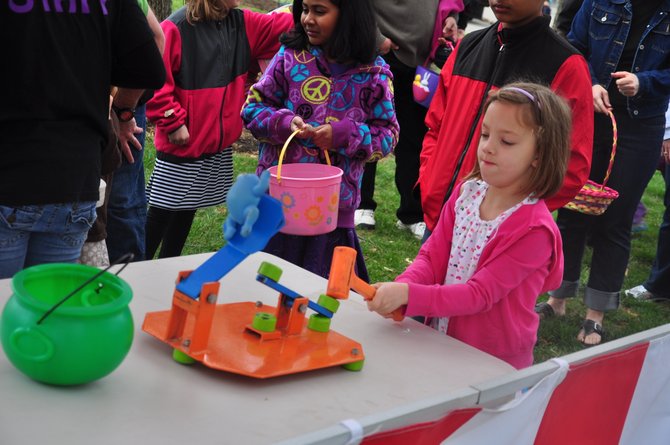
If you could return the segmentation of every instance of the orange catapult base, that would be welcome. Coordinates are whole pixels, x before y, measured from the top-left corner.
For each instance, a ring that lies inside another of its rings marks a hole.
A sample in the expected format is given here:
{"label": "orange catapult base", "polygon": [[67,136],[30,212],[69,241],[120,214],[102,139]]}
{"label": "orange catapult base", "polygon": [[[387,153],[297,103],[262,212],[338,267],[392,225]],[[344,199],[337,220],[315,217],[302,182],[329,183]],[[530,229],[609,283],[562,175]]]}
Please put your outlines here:
{"label": "orange catapult base", "polygon": [[[347,299],[352,288],[366,299],[374,298],[375,289],[357,277],[354,272],[356,251],[346,247],[337,247],[334,252],[326,294],[320,296],[316,303],[279,284],[281,269],[269,263],[261,263],[256,280],[280,292],[276,307],[250,302],[216,305],[220,282],[204,282],[196,299],[175,288],[171,310],[146,314],[142,330],[174,348],[173,357],[180,363],[201,362],[208,367],[257,378],[267,378],[340,365],[349,370],[356,371],[362,369],[365,356],[360,344],[330,329],[330,322],[342,299]],[[181,271],[177,283],[187,278],[192,271]],[[306,317],[308,308],[315,312]],[[399,320],[403,317],[397,313],[395,319]]]}

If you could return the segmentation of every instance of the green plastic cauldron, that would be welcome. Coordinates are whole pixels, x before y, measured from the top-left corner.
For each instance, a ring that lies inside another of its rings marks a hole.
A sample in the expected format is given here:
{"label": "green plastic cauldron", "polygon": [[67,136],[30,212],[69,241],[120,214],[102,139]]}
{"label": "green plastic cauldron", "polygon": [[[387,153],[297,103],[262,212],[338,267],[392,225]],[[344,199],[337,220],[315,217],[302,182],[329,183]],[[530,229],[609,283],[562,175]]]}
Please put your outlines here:
{"label": "green plastic cauldron", "polygon": [[0,337],[4,351],[11,363],[26,375],[40,382],[57,385],[74,385],[87,383],[103,377],[110,373],[123,361],[131,346],[134,332],[132,316],[128,305],[132,297],[132,292],[128,284],[112,273],[105,272],[67,300],[39,324],[38,320],[68,294],[101,271],[86,265],[53,263],[35,266],[20,271],[12,279],[13,294],[5,306],[0,319]]}

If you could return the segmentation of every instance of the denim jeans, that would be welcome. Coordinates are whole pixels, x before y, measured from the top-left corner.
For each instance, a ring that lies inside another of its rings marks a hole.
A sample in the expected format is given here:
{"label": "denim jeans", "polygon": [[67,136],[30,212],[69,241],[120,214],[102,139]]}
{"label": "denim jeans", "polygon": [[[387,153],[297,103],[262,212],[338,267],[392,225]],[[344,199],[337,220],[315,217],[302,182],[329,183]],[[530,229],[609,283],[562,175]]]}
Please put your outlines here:
{"label": "denim jeans", "polygon": [[[124,157],[121,165],[114,173],[109,197],[107,203],[107,223],[106,227],[107,235],[106,241],[110,260],[115,261],[126,253],[134,253],[134,261],[140,261],[145,259],[145,227],[147,211],[147,201],[145,191],[145,182],[143,156],[144,150],[138,150],[131,146],[134,163],[129,163]],[[135,109],[135,117],[137,126],[146,130],[146,114],[145,105]],[[144,149],[145,136],[144,132],[136,136]]]}
{"label": "denim jeans", "polygon": [[659,231],[658,238],[657,251],[650,275],[646,282],[644,283],[644,287],[656,297],[661,298],[670,299],[670,165],[666,165],[664,174],[666,187],[665,191],[664,200],[665,210]]}
{"label": "denim jeans", "polygon": [[[620,62],[633,22],[634,11],[632,2],[628,0],[585,0],[573,20],[568,39],[588,60],[593,85],[599,84],[607,89],[613,80],[611,74]],[[649,118],[665,113],[668,106],[668,86],[670,82],[670,73],[666,66],[670,49],[670,0],[663,0],[649,20],[648,24],[639,24],[645,26],[634,56],[634,65],[631,70],[637,75],[639,83],[639,94],[627,99],[629,115],[641,118]]]}
{"label": "denim jeans", "polygon": [[65,203],[41,205],[6,206],[0,205],[0,278],[9,278],[24,268],[42,263],[65,262],[74,263],[79,259],[82,247],[89,231],[96,217],[95,202],[84,202],[80,203]]}
{"label": "denim jeans", "polygon": [[[618,146],[611,175],[607,186],[619,192],[619,197],[612,202],[604,214],[597,216],[592,216],[564,209],[559,210],[557,223],[562,235],[565,263],[562,287],[551,293],[556,299],[575,296],[581,273],[582,259],[587,238],[589,234],[593,250],[588,281],[584,296],[584,302],[588,308],[603,312],[616,309],[619,303],[619,295],[630,254],[632,220],[638,203],[657,165],[664,131],[664,116],[646,119],[631,119],[625,111],[615,112],[618,126]],[[612,143],[612,127],[607,116],[597,113],[595,119],[593,158],[590,179],[601,184],[609,161]]]}

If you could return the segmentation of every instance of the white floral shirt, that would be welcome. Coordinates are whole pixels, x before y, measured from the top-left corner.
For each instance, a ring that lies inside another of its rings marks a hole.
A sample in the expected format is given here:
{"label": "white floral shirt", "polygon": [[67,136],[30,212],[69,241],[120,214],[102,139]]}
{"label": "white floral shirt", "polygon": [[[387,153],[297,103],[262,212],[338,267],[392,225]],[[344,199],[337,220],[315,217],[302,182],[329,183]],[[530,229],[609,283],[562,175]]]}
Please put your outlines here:
{"label": "white floral shirt", "polygon": [[[461,193],[456,202],[455,217],[449,262],[444,284],[461,284],[467,282],[476,270],[482,251],[489,240],[495,233],[498,227],[515,211],[522,205],[536,203],[537,199],[529,196],[519,203],[503,212],[492,220],[482,220],[480,216],[480,207],[488,188],[488,184],[481,180],[471,180],[464,183],[461,188]],[[448,317],[440,317],[433,320],[432,326],[439,331],[446,334],[448,325]]]}

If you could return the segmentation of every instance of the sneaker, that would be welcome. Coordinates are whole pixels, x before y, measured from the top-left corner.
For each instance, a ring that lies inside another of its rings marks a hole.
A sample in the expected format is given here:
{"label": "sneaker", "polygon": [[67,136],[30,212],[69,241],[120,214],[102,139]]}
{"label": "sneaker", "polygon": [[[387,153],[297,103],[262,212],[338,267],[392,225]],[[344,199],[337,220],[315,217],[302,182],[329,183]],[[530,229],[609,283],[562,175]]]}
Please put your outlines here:
{"label": "sneaker", "polygon": [[374,214],[374,210],[366,209],[359,209],[355,210],[354,219],[354,223],[356,228],[367,229],[374,229],[376,224]]}
{"label": "sneaker", "polygon": [[639,285],[635,287],[627,290],[626,289],[625,294],[629,297],[639,300],[654,300],[655,296],[650,292],[642,285]]}
{"label": "sneaker", "polygon": [[397,228],[403,230],[407,230],[414,235],[417,239],[422,240],[426,229],[426,225],[425,222],[419,222],[411,224],[406,224],[399,220],[395,223]]}

